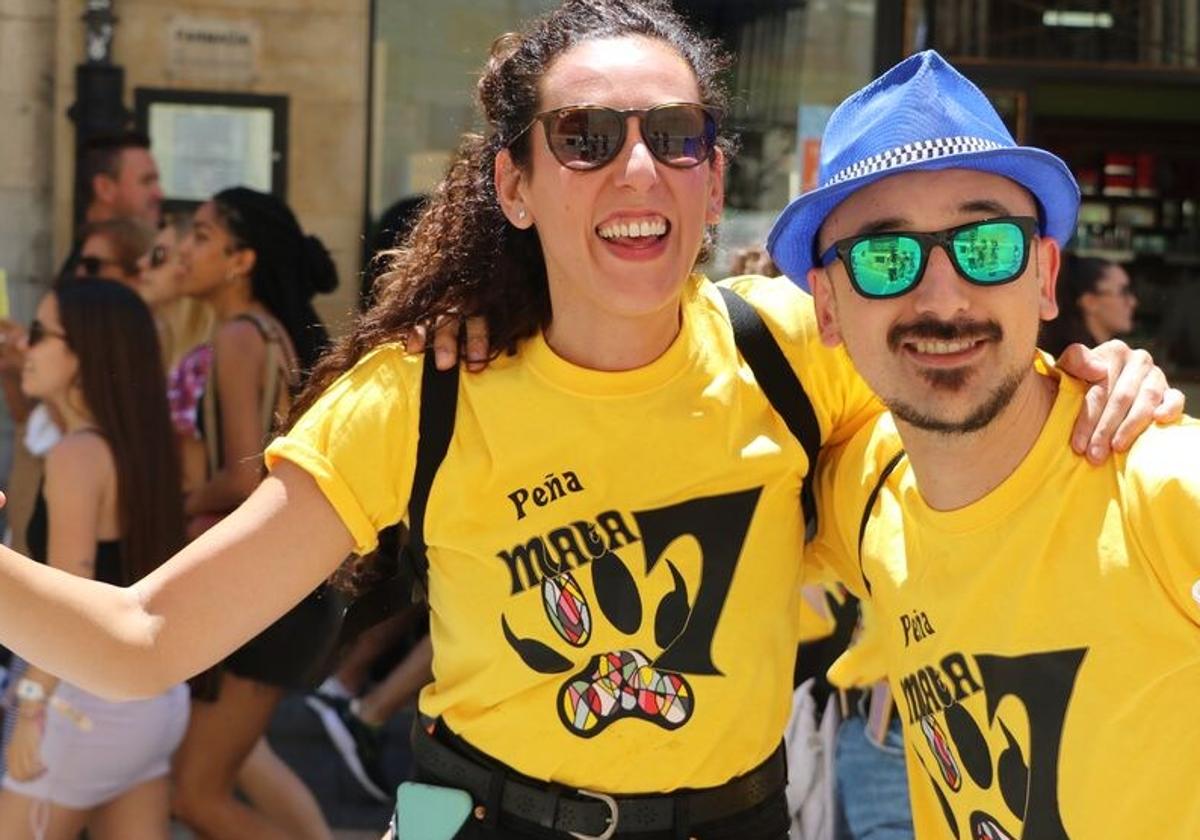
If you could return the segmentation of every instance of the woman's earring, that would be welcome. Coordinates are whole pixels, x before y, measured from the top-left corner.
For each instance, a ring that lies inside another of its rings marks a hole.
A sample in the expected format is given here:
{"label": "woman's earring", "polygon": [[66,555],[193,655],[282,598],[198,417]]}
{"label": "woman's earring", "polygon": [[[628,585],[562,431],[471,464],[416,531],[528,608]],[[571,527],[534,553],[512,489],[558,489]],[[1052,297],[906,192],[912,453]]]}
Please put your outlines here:
{"label": "woman's earring", "polygon": [[519,221],[524,221],[526,217],[526,212],[524,208],[519,208],[517,215]]}

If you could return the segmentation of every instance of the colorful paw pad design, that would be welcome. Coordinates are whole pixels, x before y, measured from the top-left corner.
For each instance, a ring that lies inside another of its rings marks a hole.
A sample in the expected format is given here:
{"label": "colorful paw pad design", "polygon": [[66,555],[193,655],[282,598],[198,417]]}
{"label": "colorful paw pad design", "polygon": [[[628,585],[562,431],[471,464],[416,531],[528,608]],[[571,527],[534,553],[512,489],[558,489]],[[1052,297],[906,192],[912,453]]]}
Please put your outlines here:
{"label": "colorful paw pad design", "polygon": [[550,578],[546,578],[542,585],[543,601],[548,619],[558,635],[572,646],[581,647],[587,643],[591,635],[591,613],[580,585],[570,572],[565,572]]}
{"label": "colorful paw pad design", "polygon": [[921,728],[931,751],[937,760],[942,776],[945,781],[953,791],[959,791],[962,786],[962,776],[948,741],[940,726],[932,716],[925,716],[920,719]]}
{"label": "colorful paw pad design", "polygon": [[684,724],[691,716],[693,709],[693,694],[687,682],[678,674],[661,672],[654,668],[644,654],[636,650],[622,650],[601,654],[593,658],[584,669],[565,683],[560,692],[558,702],[560,717],[569,730],[582,737],[591,737],[602,731],[615,721],[626,718],[639,718],[668,729],[674,729]]}

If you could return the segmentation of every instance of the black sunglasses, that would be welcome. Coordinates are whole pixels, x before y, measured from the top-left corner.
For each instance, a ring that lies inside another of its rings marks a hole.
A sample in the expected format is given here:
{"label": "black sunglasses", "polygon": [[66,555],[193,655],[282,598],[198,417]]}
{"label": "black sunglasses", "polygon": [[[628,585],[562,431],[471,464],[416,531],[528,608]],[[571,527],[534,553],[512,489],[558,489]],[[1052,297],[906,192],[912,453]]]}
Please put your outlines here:
{"label": "black sunglasses", "polygon": [[118,265],[117,261],[111,260],[96,256],[90,255],[86,255],[78,257],[78,265],[86,275],[98,275],[105,265]]}
{"label": "black sunglasses", "polygon": [[43,325],[40,321],[35,319],[31,323],[27,335],[26,342],[29,347],[33,347],[45,339],[51,337],[58,338],[66,341],[67,337],[65,333],[49,329]]}
{"label": "black sunglasses", "polygon": [[693,168],[710,158],[716,145],[719,116],[715,110],[695,103],[667,103],[647,109],[622,110],[592,105],[569,106],[537,114],[509,143],[510,148],[537,123],[543,124],[549,149],[559,163],[569,169],[586,170],[600,168],[615,159],[625,145],[628,117],[638,116],[640,133],[652,155],[663,164],[676,168]]}
{"label": "black sunglasses", "polygon": [[903,295],[917,286],[924,274],[932,249],[936,246],[942,247],[958,274],[970,283],[983,286],[994,286],[1011,282],[1023,274],[1028,263],[1031,239],[1037,231],[1037,220],[1032,217],[1001,217],[971,223],[936,232],[879,232],[844,238],[831,245],[820,258],[819,264],[824,267],[841,258],[854,289],[863,297],[881,299]]}

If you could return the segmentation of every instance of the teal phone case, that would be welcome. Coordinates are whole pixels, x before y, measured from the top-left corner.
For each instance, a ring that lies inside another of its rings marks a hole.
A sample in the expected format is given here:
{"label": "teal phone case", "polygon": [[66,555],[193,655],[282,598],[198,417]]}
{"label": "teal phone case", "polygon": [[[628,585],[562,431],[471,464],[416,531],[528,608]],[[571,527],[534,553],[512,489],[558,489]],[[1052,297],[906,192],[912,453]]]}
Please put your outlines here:
{"label": "teal phone case", "polygon": [[463,790],[413,782],[405,782],[398,787],[395,813],[396,831],[396,840],[451,840],[471,815],[473,803],[469,794]]}

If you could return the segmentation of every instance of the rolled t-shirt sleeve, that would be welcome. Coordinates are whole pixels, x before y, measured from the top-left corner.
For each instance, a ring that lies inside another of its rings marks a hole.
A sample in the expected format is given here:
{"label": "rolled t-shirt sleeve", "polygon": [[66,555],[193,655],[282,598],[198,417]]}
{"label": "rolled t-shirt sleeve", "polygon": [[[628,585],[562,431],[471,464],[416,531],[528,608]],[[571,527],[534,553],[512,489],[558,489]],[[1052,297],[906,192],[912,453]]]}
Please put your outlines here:
{"label": "rolled t-shirt sleeve", "polygon": [[354,538],[357,554],[374,550],[380,530],[401,520],[406,512],[415,466],[421,366],[421,357],[407,355],[401,346],[392,344],[373,350],[329,387],[286,435],[279,437],[268,446],[265,457],[268,471],[285,459],[311,475]]}
{"label": "rolled t-shirt sleeve", "polygon": [[805,547],[805,560],[811,570],[805,574],[840,582],[859,598],[865,598],[867,594],[858,560],[854,513],[861,510],[866,496],[862,491],[864,454],[861,442],[853,439],[849,442],[824,447],[821,452],[816,473],[817,531],[813,538]]}

